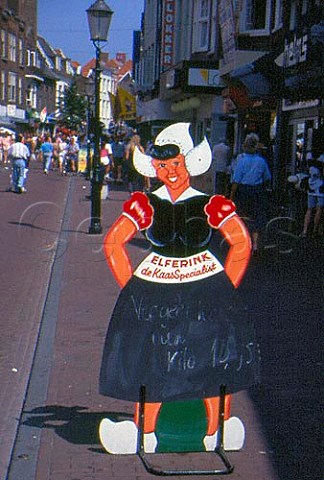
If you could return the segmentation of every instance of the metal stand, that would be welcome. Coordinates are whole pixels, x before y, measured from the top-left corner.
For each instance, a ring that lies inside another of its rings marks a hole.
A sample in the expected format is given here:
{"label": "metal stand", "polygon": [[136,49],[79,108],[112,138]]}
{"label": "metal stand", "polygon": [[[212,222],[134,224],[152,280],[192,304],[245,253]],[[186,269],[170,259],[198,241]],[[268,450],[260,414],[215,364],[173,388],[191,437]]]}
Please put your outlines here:
{"label": "metal stand", "polygon": [[214,452],[221,460],[224,466],[222,469],[200,470],[164,470],[151,464],[148,460],[149,456],[153,456],[156,454],[146,454],[144,450],[144,410],[145,402],[146,388],[143,384],[140,389],[140,405],[138,433],[137,452],[148,473],[160,476],[201,475],[222,475],[231,474],[235,468],[230,462],[226,455],[223,447],[224,425],[225,396],[226,392],[226,388],[223,384],[220,388],[220,400],[219,423],[219,427],[216,446]]}

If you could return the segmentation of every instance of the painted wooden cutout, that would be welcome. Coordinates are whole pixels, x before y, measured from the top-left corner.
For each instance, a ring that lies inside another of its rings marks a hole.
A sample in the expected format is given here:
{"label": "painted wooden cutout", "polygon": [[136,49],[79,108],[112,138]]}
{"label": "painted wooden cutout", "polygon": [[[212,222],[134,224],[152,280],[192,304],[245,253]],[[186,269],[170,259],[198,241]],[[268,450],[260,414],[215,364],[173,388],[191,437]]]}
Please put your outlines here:
{"label": "painted wooden cutout", "polygon": [[[108,232],[104,240],[104,249],[106,260],[122,290],[118,299],[108,328],[100,375],[100,393],[107,396],[136,402],[134,422],[126,421],[116,423],[108,419],[102,420],[99,430],[101,444],[111,454],[127,454],[136,453],[139,393],[141,385],[145,385],[147,394],[145,407],[144,446],[147,452],[159,451],[159,416],[161,428],[164,409],[175,401],[174,412],[181,401],[188,406],[198,400],[204,407],[205,416],[201,446],[205,451],[214,450],[217,438],[219,411],[219,388],[221,384],[228,386],[225,404],[224,445],[226,450],[239,450],[244,443],[244,426],[238,418],[230,416],[230,395],[257,382],[259,374],[259,355],[253,327],[236,290],[242,280],[250,259],[251,243],[247,229],[235,211],[235,204],[221,195],[208,196],[190,186],[190,177],[207,172],[211,162],[211,150],[206,138],[195,147],[189,132],[190,123],[177,123],[166,128],[158,135],[149,156],[135,149],[133,163],[138,172],[145,176],[158,178],[164,184],[151,193],[136,192],[125,202],[123,212]],[[151,252],[134,271],[125,245],[141,230],[152,246]],[[209,247],[213,229],[217,229],[229,245],[229,250],[223,266]]]}

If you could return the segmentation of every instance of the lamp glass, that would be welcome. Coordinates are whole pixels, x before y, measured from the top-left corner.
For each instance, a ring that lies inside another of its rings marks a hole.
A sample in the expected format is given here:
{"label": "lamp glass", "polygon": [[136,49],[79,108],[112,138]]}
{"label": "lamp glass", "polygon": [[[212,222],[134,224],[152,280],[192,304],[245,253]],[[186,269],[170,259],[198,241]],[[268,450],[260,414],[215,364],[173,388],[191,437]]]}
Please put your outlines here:
{"label": "lamp glass", "polygon": [[98,0],[92,5],[87,10],[87,15],[91,41],[103,41],[103,42],[107,40],[108,32],[113,12],[107,4],[102,0]]}

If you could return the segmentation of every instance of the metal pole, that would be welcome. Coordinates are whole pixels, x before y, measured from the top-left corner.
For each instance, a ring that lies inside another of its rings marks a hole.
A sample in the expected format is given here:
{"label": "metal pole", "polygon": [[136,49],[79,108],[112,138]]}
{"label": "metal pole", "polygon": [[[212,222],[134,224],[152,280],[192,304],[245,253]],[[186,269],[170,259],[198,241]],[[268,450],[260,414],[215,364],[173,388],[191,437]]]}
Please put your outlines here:
{"label": "metal pole", "polygon": [[91,172],[91,135],[90,131],[91,115],[91,98],[89,94],[87,97],[87,144],[86,165],[86,179],[88,179],[89,180]]}
{"label": "metal pole", "polygon": [[102,234],[101,217],[101,192],[103,179],[102,179],[100,159],[100,75],[101,71],[100,66],[100,57],[101,51],[98,45],[95,44],[96,52],[95,79],[95,129],[94,133],[95,135],[93,161],[93,173],[91,183],[91,221],[88,234]]}

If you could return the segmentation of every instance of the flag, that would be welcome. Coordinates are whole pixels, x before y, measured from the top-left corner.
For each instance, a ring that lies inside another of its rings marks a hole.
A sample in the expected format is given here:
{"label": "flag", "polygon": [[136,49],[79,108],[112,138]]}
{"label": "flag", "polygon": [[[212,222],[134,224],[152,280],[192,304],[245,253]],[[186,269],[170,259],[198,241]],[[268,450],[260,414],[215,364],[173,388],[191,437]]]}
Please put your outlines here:
{"label": "flag", "polygon": [[47,115],[47,110],[46,106],[45,106],[40,113],[40,121],[41,123],[45,123]]}
{"label": "flag", "polygon": [[118,118],[124,120],[132,120],[136,119],[136,100],[135,96],[130,93],[126,90],[118,86],[117,99],[117,103],[116,107],[117,113]]}

